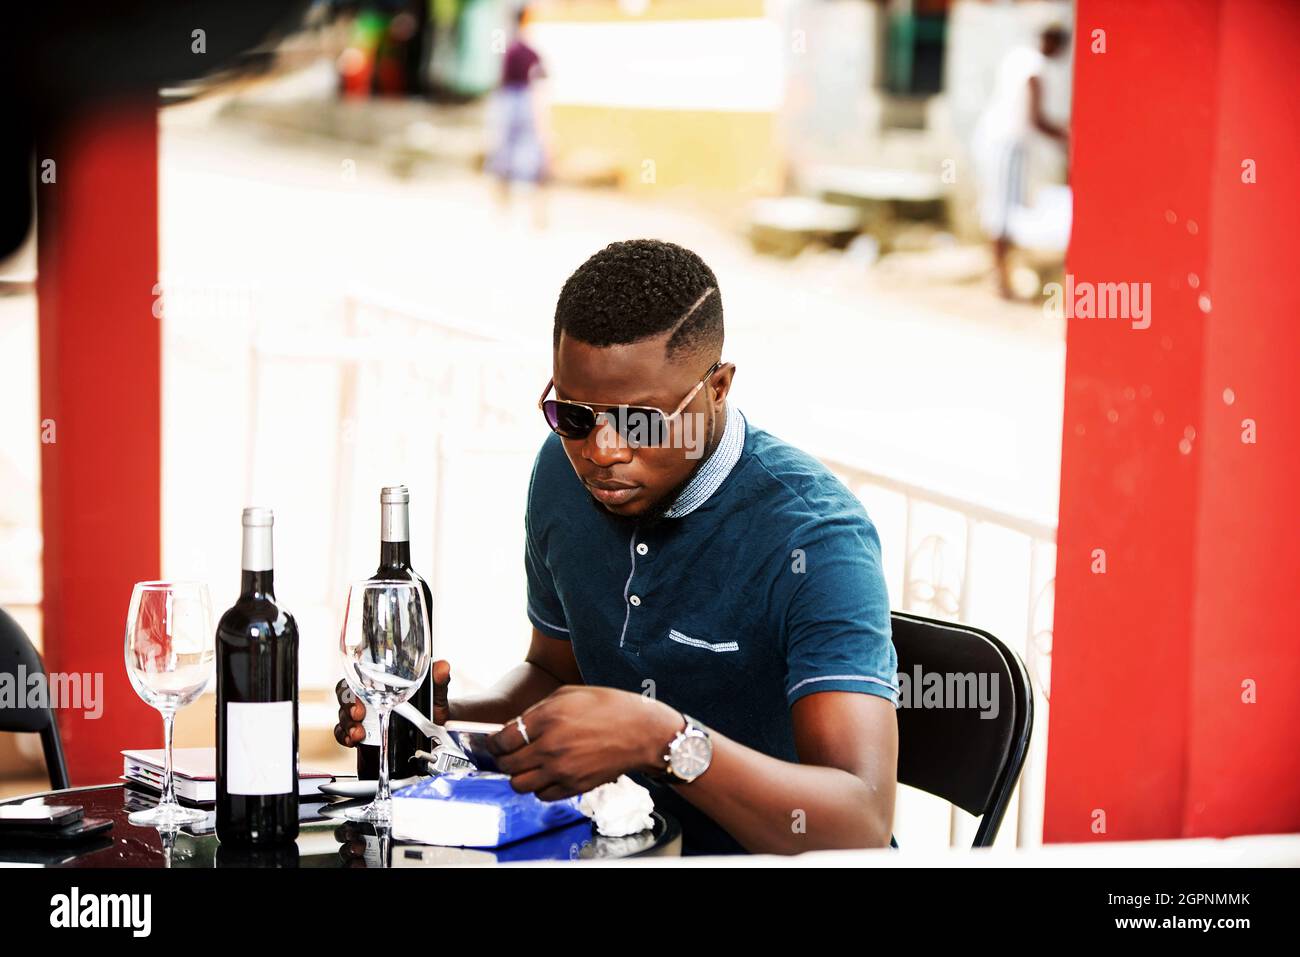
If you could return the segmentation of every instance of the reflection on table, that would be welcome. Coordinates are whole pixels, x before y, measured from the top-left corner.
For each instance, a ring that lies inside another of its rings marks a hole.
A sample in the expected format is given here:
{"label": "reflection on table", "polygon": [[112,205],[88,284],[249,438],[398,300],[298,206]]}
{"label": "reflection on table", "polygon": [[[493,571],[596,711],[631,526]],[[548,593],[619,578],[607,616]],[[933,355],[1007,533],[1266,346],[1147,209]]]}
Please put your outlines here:
{"label": "reflection on table", "polygon": [[344,810],[358,802],[303,799],[300,803],[300,833],[296,843],[279,848],[257,849],[219,843],[215,834],[215,814],[210,809],[204,822],[178,830],[165,831],[129,824],[128,814],[157,803],[156,796],[119,783],[55,791],[3,803],[35,802],[50,805],[81,805],[86,819],[110,819],[114,825],[108,833],[79,844],[0,845],[0,864],[77,867],[201,868],[222,867],[351,867],[366,868],[470,865],[553,860],[592,860],[650,856],[672,856],[680,853],[680,827],[672,817],[656,810],[653,827],[630,837],[610,838],[599,835],[587,820],[499,848],[485,849],[428,846],[392,840],[387,830],[343,819]]}

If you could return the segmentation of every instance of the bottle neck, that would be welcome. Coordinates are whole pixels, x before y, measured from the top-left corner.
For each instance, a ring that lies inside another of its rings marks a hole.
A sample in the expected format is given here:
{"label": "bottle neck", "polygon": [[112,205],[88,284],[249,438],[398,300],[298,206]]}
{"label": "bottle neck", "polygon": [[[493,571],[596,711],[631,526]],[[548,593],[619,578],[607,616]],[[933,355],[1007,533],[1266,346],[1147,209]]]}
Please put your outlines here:
{"label": "bottle neck", "polygon": [[381,503],[381,544],[380,567],[410,568],[409,513],[409,505],[402,503]]}
{"label": "bottle neck", "polygon": [[245,596],[263,595],[274,596],[273,549],[272,528],[268,525],[264,526],[245,526],[243,530],[241,593]]}
{"label": "bottle neck", "polygon": [[274,573],[272,569],[260,570],[252,570],[244,569],[241,574],[241,597],[274,597]]}

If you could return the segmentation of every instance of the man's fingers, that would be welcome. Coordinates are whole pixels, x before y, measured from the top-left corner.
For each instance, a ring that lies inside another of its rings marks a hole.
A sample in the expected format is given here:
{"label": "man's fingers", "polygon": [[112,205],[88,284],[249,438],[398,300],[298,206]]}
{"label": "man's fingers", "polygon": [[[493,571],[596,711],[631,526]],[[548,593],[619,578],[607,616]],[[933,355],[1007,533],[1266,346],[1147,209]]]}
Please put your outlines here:
{"label": "man's fingers", "polygon": [[505,723],[501,731],[495,733],[487,738],[487,750],[494,755],[505,755],[519,750],[537,739],[538,733],[534,730],[529,731],[527,740],[519,728],[517,720],[512,720]]}
{"label": "man's fingers", "polygon": [[433,663],[431,670],[431,676],[434,719],[436,723],[445,723],[449,718],[449,701],[448,690],[450,679],[450,663],[444,660],[438,660]]}
{"label": "man's fingers", "polygon": [[334,734],[337,742],[345,747],[349,747],[364,740],[366,732],[363,726],[359,724],[351,724],[345,725],[341,723],[335,725]]}
{"label": "man's fingers", "polygon": [[339,720],[334,729],[334,735],[338,744],[348,747],[365,739],[365,730],[362,722],[365,715],[365,708],[359,701],[350,705],[342,704],[339,710]]}
{"label": "man's fingers", "polygon": [[544,760],[536,744],[525,746],[509,753],[496,755],[496,764],[503,773],[514,775],[533,770],[544,765]]}
{"label": "man's fingers", "polygon": [[544,768],[539,768],[510,777],[511,788],[518,793],[539,792],[554,785],[554,776]]}
{"label": "man's fingers", "polygon": [[364,720],[365,714],[365,710],[363,705],[359,703],[349,705],[341,705],[338,713],[339,723],[346,727]]}
{"label": "man's fingers", "polygon": [[488,750],[494,754],[509,753],[538,740],[553,721],[562,723],[560,718],[552,718],[555,713],[552,695],[526,709],[523,714],[506,722],[502,730],[488,738]]}
{"label": "man's fingers", "polygon": [[538,800],[550,802],[574,796],[582,792],[578,791],[558,785],[553,784],[536,792]]}

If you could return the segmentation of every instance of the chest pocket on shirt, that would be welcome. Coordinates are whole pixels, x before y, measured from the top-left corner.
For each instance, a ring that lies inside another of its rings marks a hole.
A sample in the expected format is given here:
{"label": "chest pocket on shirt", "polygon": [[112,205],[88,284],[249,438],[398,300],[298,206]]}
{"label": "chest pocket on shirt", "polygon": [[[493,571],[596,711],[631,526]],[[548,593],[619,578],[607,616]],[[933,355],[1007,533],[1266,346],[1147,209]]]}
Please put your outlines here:
{"label": "chest pocket on shirt", "polygon": [[703,653],[733,653],[739,651],[739,645],[736,641],[722,642],[712,642],[692,637],[675,629],[670,629],[668,633],[669,640],[692,648],[698,649]]}

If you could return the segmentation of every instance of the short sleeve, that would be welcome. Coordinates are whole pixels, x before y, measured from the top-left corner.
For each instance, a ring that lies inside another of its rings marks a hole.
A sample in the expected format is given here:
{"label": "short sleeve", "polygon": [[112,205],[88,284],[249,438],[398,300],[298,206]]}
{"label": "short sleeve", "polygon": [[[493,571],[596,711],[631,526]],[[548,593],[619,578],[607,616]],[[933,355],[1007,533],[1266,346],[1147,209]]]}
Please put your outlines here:
{"label": "short sleeve", "polygon": [[795,558],[790,571],[797,577],[786,611],[787,697],[789,705],[809,694],[826,691],[849,691],[877,695],[898,704],[897,659],[891,636],[889,600],[882,569],[879,537],[864,513],[809,524],[790,540]]}
{"label": "short sleeve", "polygon": [[541,632],[549,637],[562,640],[570,640],[570,629],[550,569],[544,558],[544,549],[535,536],[536,525],[534,511],[533,485],[536,480],[537,468],[535,464],[529,487],[525,516],[525,568],[527,588],[527,614],[533,625]]}

